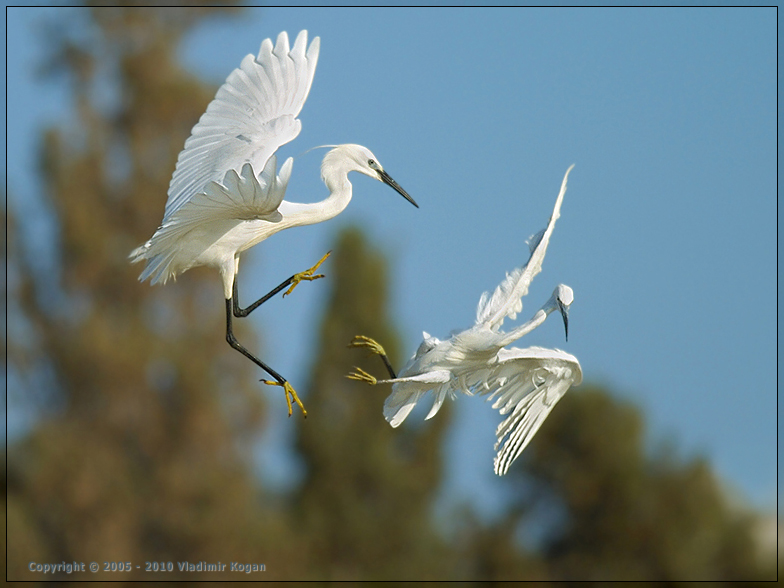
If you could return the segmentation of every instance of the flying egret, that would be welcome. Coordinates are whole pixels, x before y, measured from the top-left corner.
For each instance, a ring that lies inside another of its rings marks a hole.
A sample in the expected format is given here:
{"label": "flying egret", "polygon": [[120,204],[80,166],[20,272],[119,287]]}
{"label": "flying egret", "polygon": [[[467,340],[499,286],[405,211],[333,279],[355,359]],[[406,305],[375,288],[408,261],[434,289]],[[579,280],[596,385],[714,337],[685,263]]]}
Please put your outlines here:
{"label": "flying egret", "polygon": [[391,378],[380,381],[360,368],[349,374],[349,378],[373,384],[392,383],[392,392],[384,403],[384,417],[394,427],[399,426],[422,397],[430,391],[434,396],[434,404],[425,419],[433,418],[447,397],[455,398],[457,393],[488,395],[488,399],[497,398],[493,406],[503,414],[512,414],[498,426],[496,450],[502,445],[495,458],[494,469],[499,476],[505,474],[510,464],[524,449],[554,406],[571,385],[579,384],[582,379],[581,367],[575,357],[561,350],[532,347],[527,349],[505,348],[543,323],[551,312],[559,310],[564,322],[565,334],[568,341],[568,310],[573,300],[573,290],[562,283],[556,287],[551,297],[530,320],[507,333],[500,329],[506,316],[514,320],[522,308],[522,300],[534,276],[539,273],[563,199],[571,166],[566,173],[548,226],[529,240],[530,257],[526,265],[512,271],[491,295],[486,291],[480,298],[475,325],[442,341],[423,332],[423,342],[401,372],[396,375],[381,345],[369,337],[357,336],[348,346],[368,349],[382,358]]}
{"label": "flying egret", "polygon": [[352,198],[352,185],[348,179],[348,172],[356,171],[386,183],[415,206],[416,202],[390,177],[370,150],[360,145],[348,144],[335,146],[324,156],[320,174],[331,194],[322,202],[302,204],[283,200],[292,169],[293,158],[287,158],[277,175],[276,150],[300,134],[301,122],[297,118],[309,93],[319,53],[320,41],[316,36],[307,48],[307,32],[302,30],[290,50],[287,32],[281,32],[274,47],[270,39],[263,40],[258,56],[247,55],[226,80],[193,129],[180,154],[170,184],[162,223],[149,240],[130,254],[131,262],[148,261],[139,280],[151,279],[151,284],[162,283],[195,266],[205,265],[217,268],[222,276],[226,313],[226,339],[230,345],[268,373],[275,381],[262,380],[265,384],[283,386],[290,417],[292,413],[292,399],[307,414],[296,392],[287,380],[251,353],[236,340],[232,330],[232,316],[244,317],[288,286],[285,297],[302,281],[311,281],[324,276],[315,273],[329,252],[311,268],[296,274],[244,309],[239,306],[236,278],[240,253],[284,229],[322,222],[342,212]]}

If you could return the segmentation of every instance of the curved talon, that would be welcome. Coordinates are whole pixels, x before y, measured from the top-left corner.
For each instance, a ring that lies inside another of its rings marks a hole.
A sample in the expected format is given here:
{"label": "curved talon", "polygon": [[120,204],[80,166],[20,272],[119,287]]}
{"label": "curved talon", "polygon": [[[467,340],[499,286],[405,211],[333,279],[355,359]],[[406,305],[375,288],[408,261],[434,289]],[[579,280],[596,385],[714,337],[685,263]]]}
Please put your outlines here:
{"label": "curved talon", "polygon": [[382,345],[373,339],[362,335],[357,335],[348,345],[348,347],[362,348],[363,347],[368,349],[369,351],[378,355],[385,356],[386,354],[385,350]]}
{"label": "curved talon", "polygon": [[288,381],[280,382],[268,380],[261,380],[261,382],[270,385],[283,387],[288,407],[288,416],[292,417],[292,399],[299,406],[302,411],[305,418],[307,417],[307,412],[304,407],[296,392]]}
{"label": "curved talon", "polygon": [[346,377],[353,380],[366,382],[370,385],[377,385],[377,379],[373,376],[362,369],[355,366],[354,368],[355,372],[350,372]]}
{"label": "curved talon", "polygon": [[325,277],[323,274],[313,275],[318,268],[330,255],[332,251],[328,251],[315,265],[306,271],[295,274],[292,278],[291,284],[290,286],[283,295],[284,298],[291,293],[298,284],[302,281],[311,281]]}

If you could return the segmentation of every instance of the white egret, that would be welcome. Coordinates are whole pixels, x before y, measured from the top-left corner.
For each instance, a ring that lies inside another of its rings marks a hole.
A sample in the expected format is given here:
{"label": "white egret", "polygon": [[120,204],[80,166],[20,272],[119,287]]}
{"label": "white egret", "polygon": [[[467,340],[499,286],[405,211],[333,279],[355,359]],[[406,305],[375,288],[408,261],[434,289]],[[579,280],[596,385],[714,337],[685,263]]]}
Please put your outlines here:
{"label": "white egret", "polygon": [[349,378],[373,384],[392,383],[392,392],[384,403],[384,416],[394,428],[402,423],[419,400],[429,392],[433,392],[434,402],[426,420],[437,413],[447,396],[454,399],[457,393],[488,395],[488,399],[498,397],[493,406],[503,414],[512,414],[498,426],[496,449],[503,444],[495,459],[495,473],[504,475],[512,461],[522,452],[550,411],[571,385],[580,383],[582,379],[581,367],[575,357],[562,351],[533,347],[528,349],[504,348],[542,324],[551,312],[558,309],[564,321],[565,334],[568,340],[568,310],[573,300],[573,290],[562,284],[557,286],[548,302],[527,322],[507,333],[500,329],[506,317],[515,318],[522,309],[522,300],[534,276],[539,273],[563,199],[571,166],[566,173],[548,226],[529,240],[530,257],[526,265],[512,271],[491,295],[486,292],[480,297],[475,325],[442,341],[423,332],[423,342],[400,373],[396,375],[381,345],[368,337],[356,336],[349,346],[366,348],[382,357],[391,379],[378,380],[360,368],[349,374]]}
{"label": "white egret", "polygon": [[356,171],[386,183],[414,205],[419,206],[387,173],[370,150],[359,145],[348,144],[335,146],[324,156],[320,174],[331,194],[322,202],[303,204],[283,200],[292,169],[293,158],[288,158],[277,173],[276,150],[299,135],[301,124],[297,117],[309,93],[319,53],[320,41],[316,36],[307,48],[307,31],[300,31],[291,50],[286,32],[281,32],[274,47],[270,39],[264,39],[257,57],[249,54],[229,76],[192,130],[178,159],[170,184],[162,223],[149,240],[130,254],[132,262],[146,260],[147,264],[139,279],[151,278],[151,284],[162,283],[195,266],[204,265],[217,268],[222,277],[226,311],[226,338],[229,344],[272,376],[275,381],[263,380],[266,384],[283,386],[290,417],[292,413],[292,399],[307,414],[296,392],[288,381],[242,346],[232,333],[232,316],[243,317],[288,286],[285,296],[300,282],[321,278],[315,272],[329,253],[310,269],[292,276],[266,295],[244,309],[239,306],[236,278],[241,253],[281,230],[328,220],[343,211],[352,198],[352,185],[348,179],[348,172]]}

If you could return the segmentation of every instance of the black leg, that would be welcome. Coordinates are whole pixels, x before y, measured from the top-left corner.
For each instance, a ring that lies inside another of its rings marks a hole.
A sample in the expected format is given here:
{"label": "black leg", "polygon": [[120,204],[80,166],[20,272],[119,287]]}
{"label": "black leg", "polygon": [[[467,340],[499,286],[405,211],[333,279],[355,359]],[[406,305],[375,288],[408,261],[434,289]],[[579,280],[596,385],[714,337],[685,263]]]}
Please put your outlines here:
{"label": "black leg", "polygon": [[380,355],[380,356],[384,363],[386,368],[388,371],[391,377],[391,379],[395,379],[398,377],[397,376],[391,365],[391,364],[386,354],[385,354]]}
{"label": "black leg", "polygon": [[262,297],[255,302],[244,309],[240,308],[238,300],[237,280],[235,279],[233,287],[232,309],[234,317],[242,318],[247,316],[259,306],[277,294],[292,283],[295,277],[296,276],[292,276],[267,294]]}
{"label": "black leg", "polygon": [[227,320],[226,339],[230,346],[241,353],[272,376],[276,381],[262,380],[265,384],[279,386],[283,387],[288,409],[289,418],[292,414],[292,400],[299,406],[303,413],[303,417],[308,415],[296,392],[288,381],[266,364],[252,354],[236,340],[232,330],[232,323],[233,305],[236,304],[236,290],[233,299],[226,299],[226,316]]}
{"label": "black leg", "polygon": [[[283,377],[252,354],[235,339],[232,328],[232,299],[226,299],[226,316],[227,320],[226,339],[230,346],[244,355],[268,373],[281,384],[284,384],[286,381]],[[233,301],[236,306],[236,289],[235,289]]]}
{"label": "black leg", "polygon": [[[348,347],[365,348],[369,350],[380,357],[392,379],[397,379],[397,376],[382,345],[370,338],[362,335],[358,335],[349,343]],[[352,379],[369,382],[375,384],[375,378],[364,372],[359,368],[354,368],[358,371],[352,376],[348,376]]]}
{"label": "black leg", "polygon": [[326,254],[311,268],[303,272],[298,273],[292,276],[283,282],[271,291],[244,309],[240,308],[238,299],[237,280],[235,275],[233,287],[232,306],[232,311],[235,317],[241,318],[247,316],[259,306],[277,294],[285,288],[290,287],[288,291],[284,293],[284,297],[291,292],[298,283],[302,281],[312,281],[324,277],[322,274],[314,275],[319,266],[331,255],[331,251]]}

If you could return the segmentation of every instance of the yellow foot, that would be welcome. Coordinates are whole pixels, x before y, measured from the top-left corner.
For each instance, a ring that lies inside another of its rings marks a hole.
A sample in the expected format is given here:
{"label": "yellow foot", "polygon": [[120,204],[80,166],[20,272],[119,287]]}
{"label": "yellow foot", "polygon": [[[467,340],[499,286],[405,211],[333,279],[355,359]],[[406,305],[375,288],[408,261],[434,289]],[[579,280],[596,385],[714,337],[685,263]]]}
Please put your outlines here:
{"label": "yellow foot", "polygon": [[360,368],[355,366],[355,371],[349,373],[346,377],[353,380],[366,382],[371,385],[377,385],[377,379],[373,376],[366,372]]}
{"label": "yellow foot", "polygon": [[275,386],[280,386],[284,388],[288,409],[288,416],[292,417],[292,399],[299,406],[302,411],[305,418],[307,417],[307,412],[305,409],[296,392],[288,381],[282,383],[275,381],[265,380],[261,380],[264,384]]}
{"label": "yellow foot", "polygon": [[319,267],[330,255],[332,251],[328,251],[312,268],[294,275],[290,286],[283,295],[284,297],[290,294],[301,281],[311,281],[325,277],[323,274],[314,275],[315,272]]}
{"label": "yellow foot", "polygon": [[373,339],[358,334],[348,345],[348,347],[361,348],[365,348],[374,353],[383,356],[387,355],[382,345]]}

